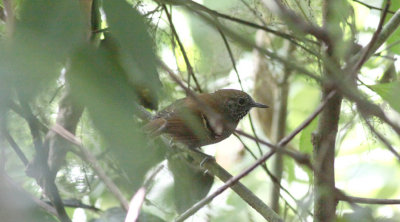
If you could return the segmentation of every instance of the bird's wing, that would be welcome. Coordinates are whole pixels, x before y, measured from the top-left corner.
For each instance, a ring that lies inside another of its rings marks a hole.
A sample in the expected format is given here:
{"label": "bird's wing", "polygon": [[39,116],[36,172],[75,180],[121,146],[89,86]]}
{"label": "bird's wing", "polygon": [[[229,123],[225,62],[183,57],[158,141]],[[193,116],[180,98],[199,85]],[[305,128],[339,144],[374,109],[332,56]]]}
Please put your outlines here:
{"label": "bird's wing", "polygon": [[[162,133],[168,133],[176,140],[184,143],[191,147],[203,145],[205,143],[209,143],[214,137],[216,135],[210,126],[209,121],[197,102],[190,98],[184,98],[175,102],[158,113],[152,121],[145,126],[145,130],[156,136]],[[199,99],[204,100],[200,96]]]}
{"label": "bird's wing", "polygon": [[144,132],[150,135],[155,137],[161,135],[159,134],[163,133],[167,125],[167,123],[166,119],[162,118],[157,118],[152,120],[143,127]]}

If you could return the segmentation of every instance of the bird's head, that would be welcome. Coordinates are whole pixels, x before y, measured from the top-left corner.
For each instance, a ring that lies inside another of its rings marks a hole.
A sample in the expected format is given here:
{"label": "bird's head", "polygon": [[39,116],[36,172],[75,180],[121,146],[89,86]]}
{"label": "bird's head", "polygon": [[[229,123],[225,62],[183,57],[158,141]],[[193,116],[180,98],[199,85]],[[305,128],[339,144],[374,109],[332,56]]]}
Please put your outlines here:
{"label": "bird's head", "polygon": [[235,121],[241,120],[253,107],[262,108],[268,108],[268,106],[260,103],[255,102],[248,94],[244,92],[239,90],[229,89],[223,89],[215,92],[214,95],[216,98],[222,102],[222,108],[225,114],[229,115],[227,117]]}

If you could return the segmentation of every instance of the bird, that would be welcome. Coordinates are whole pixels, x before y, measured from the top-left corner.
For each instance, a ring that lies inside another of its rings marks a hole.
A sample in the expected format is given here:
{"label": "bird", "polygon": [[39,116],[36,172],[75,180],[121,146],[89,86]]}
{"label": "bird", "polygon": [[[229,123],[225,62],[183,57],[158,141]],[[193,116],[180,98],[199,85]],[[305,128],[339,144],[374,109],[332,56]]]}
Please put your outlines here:
{"label": "bird", "polygon": [[235,130],[240,120],[253,108],[268,108],[268,106],[254,101],[250,95],[243,91],[232,89],[221,89],[211,93],[203,93],[191,95],[177,100],[156,114],[144,127],[145,132],[155,137],[165,133],[170,136],[174,142],[180,142],[192,149],[196,149],[206,145],[217,143],[229,137]]}

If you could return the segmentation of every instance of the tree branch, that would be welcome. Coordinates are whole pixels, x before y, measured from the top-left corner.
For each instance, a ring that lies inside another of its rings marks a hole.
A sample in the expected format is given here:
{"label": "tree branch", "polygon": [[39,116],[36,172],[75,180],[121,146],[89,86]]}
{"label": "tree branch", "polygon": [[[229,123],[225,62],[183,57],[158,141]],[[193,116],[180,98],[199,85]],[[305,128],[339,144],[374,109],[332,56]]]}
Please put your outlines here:
{"label": "tree branch", "polygon": [[[291,141],[294,137],[312,121],[322,110],[328,102],[335,94],[334,92],[331,92],[326,99],[314,113],[308,118],[297,128],[290,134],[279,142],[277,146],[275,146],[266,142],[239,131],[236,132],[252,139],[257,140],[261,143],[266,145],[270,147],[271,151],[264,155],[249,167],[243,171],[239,174],[233,177],[226,181],[224,185],[219,188],[213,193],[207,197],[203,199],[197,203],[185,212],[176,219],[178,221],[182,221],[190,216],[200,209],[214,198],[224,191],[228,188],[232,186],[245,176],[255,169],[258,166],[263,163],[268,159],[276,152],[281,152],[289,155],[299,162],[307,165],[312,168],[310,160],[307,158],[301,157],[295,153],[281,148]],[[268,212],[272,210],[268,208]],[[195,151],[191,151],[190,153]]]}
{"label": "tree branch", "polygon": [[379,138],[384,145],[385,143],[385,145],[394,156],[400,161],[400,155],[387,139],[380,133],[370,124],[366,118],[364,118],[365,122],[373,133]]}
{"label": "tree branch", "polygon": [[3,131],[3,135],[13,149],[24,165],[25,167],[27,166],[29,162],[25,155],[21,149],[9,133],[6,129],[2,129]]}
{"label": "tree branch", "polygon": [[44,210],[50,214],[57,216],[58,216],[56,209],[53,206],[38,198],[22,188],[22,187],[11,178],[7,175],[4,174],[3,176],[4,176],[9,184],[16,189],[22,193],[33,201],[39,206],[44,209]]}
{"label": "tree branch", "polygon": [[71,221],[66,212],[56,185],[54,179],[51,175],[49,167],[47,163],[47,153],[44,148],[41,137],[39,131],[39,127],[34,120],[35,118],[28,103],[24,100],[23,96],[19,95],[22,110],[27,118],[28,125],[33,139],[34,146],[36,151],[36,155],[38,158],[40,165],[40,177],[36,177],[37,182],[43,189],[45,193],[51,201],[55,208],[57,212],[58,218],[63,222],[69,222]]}
{"label": "tree branch", "polygon": [[112,180],[107,176],[105,172],[100,165],[93,154],[83,146],[80,140],[73,134],[67,130],[62,126],[56,123],[51,129],[53,131],[68,141],[72,143],[78,147],[81,153],[80,157],[84,160],[89,163],[91,167],[104,183],[110,191],[117,199],[120,203],[123,208],[127,211],[129,208],[129,202],[125,198],[122,193]]}
{"label": "tree branch", "polygon": [[243,37],[235,32],[231,29],[227,27],[220,24],[209,17],[198,11],[196,11],[189,7],[186,8],[190,10],[197,14],[207,23],[212,26],[212,27],[221,29],[225,34],[233,39],[243,46],[252,48],[269,57],[293,69],[298,71],[299,73],[309,77],[316,80],[317,82],[321,82],[322,81],[320,77],[318,76],[292,61],[283,58],[276,53],[270,51],[266,49],[256,45],[254,42],[250,41],[246,38]]}
{"label": "tree branch", "polygon": [[277,13],[281,18],[281,19],[285,21],[293,27],[303,32],[303,33],[310,34],[317,38],[319,40],[323,42],[327,45],[331,45],[331,41],[330,37],[327,32],[324,28],[321,28],[313,24],[308,23],[293,11],[285,6],[278,0],[271,1],[263,0],[264,5],[269,8],[273,12]]}
{"label": "tree branch", "polygon": [[[203,165],[207,170],[225,182],[225,184],[219,188],[213,193],[200,201],[194,205],[178,217],[177,216],[176,221],[183,221],[187,218],[192,215],[200,209],[206,204],[210,202],[213,198],[217,196],[229,187],[235,191],[238,195],[257,211],[268,221],[283,221],[277,214],[249,190],[245,186],[237,181],[250,172],[259,165],[252,165],[252,166],[236,176],[232,177],[229,173],[216,163],[215,160],[208,160]],[[190,155],[195,160],[195,164],[199,164],[204,161],[204,156],[199,155],[199,153],[189,149],[187,151]]]}
{"label": "tree branch", "polygon": [[366,198],[350,196],[346,195],[346,198],[342,199],[338,199],[344,201],[349,201],[349,200],[355,203],[367,204],[371,204],[388,205],[399,205],[400,203],[400,199],[382,199],[370,198]]}
{"label": "tree branch", "polygon": [[363,48],[361,56],[357,63],[354,66],[352,71],[351,72],[354,76],[359,71],[361,67],[366,61],[368,57],[369,56],[373,54],[374,53],[370,53],[370,52],[378,39],[378,37],[382,30],[383,25],[389,9],[391,2],[390,0],[387,0],[386,4],[381,16],[377,29],[374,33],[370,41],[367,46]]}
{"label": "tree branch", "polygon": [[[383,11],[384,9],[370,5],[358,0],[351,0],[362,5],[370,9],[376,10]],[[396,13],[390,10],[388,10],[388,13],[392,14]]]}

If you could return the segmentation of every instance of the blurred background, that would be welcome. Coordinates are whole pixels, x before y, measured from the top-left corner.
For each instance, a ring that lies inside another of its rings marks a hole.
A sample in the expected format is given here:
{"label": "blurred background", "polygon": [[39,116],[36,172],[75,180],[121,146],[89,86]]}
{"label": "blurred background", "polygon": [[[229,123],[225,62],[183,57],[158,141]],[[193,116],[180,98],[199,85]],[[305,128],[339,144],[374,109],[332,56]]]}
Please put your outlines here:
{"label": "blurred background", "polygon": [[[187,155],[182,166],[170,166],[174,157],[163,143],[148,137],[142,130],[148,112],[154,114],[177,99],[185,97],[186,91],[171,78],[169,71],[173,72],[185,86],[195,92],[213,92],[219,89],[238,89],[248,93],[257,101],[271,106],[268,110],[254,110],[239,123],[238,129],[274,145],[299,126],[320,105],[323,88],[318,78],[324,78],[326,60],[325,47],[319,39],[279,16],[276,8],[270,7],[272,0],[207,0],[185,1],[175,0],[161,1],[109,0],[51,1],[1,0],[0,5],[0,128],[0,211],[1,221],[125,221],[124,199],[128,202],[141,186],[146,190],[138,221],[172,221],[199,200],[223,185],[221,180],[206,176],[201,168],[191,169]],[[341,99],[340,114],[334,156],[334,172],[335,186],[350,196],[385,199],[400,199],[399,179],[400,175],[399,160],[374,131],[378,131],[398,151],[400,144],[399,135],[384,121],[374,116],[366,118],[351,99]],[[286,221],[314,221],[314,172],[289,156],[275,155],[262,167],[258,167],[240,181],[245,186]],[[329,32],[334,42],[334,54],[340,66],[346,66],[353,56],[369,43],[379,24],[382,13],[387,13],[387,22],[400,7],[400,1],[392,1],[388,10],[384,12],[387,1],[375,0],[336,0],[332,15],[335,26]],[[397,97],[400,89],[398,74],[400,47],[400,32],[398,28],[371,56],[362,66],[353,86],[371,102],[378,105],[393,123],[400,125],[400,103]],[[233,175],[237,175],[270,149],[251,139],[236,134],[219,143],[203,147],[204,152],[215,157],[218,164]],[[263,217],[229,188],[186,221],[266,221]],[[359,209],[344,201],[338,201],[336,208],[336,221],[400,221],[400,206],[395,204],[359,204]],[[287,0],[279,1],[306,22],[322,26],[325,1]],[[285,147],[313,157],[312,135],[318,130],[318,116]],[[304,74],[298,67],[304,68],[315,76]],[[61,200],[64,209],[56,209]],[[113,189],[107,179],[111,180],[117,190]],[[277,188],[274,179],[280,183],[281,189]],[[197,181],[201,177],[204,183]]]}

